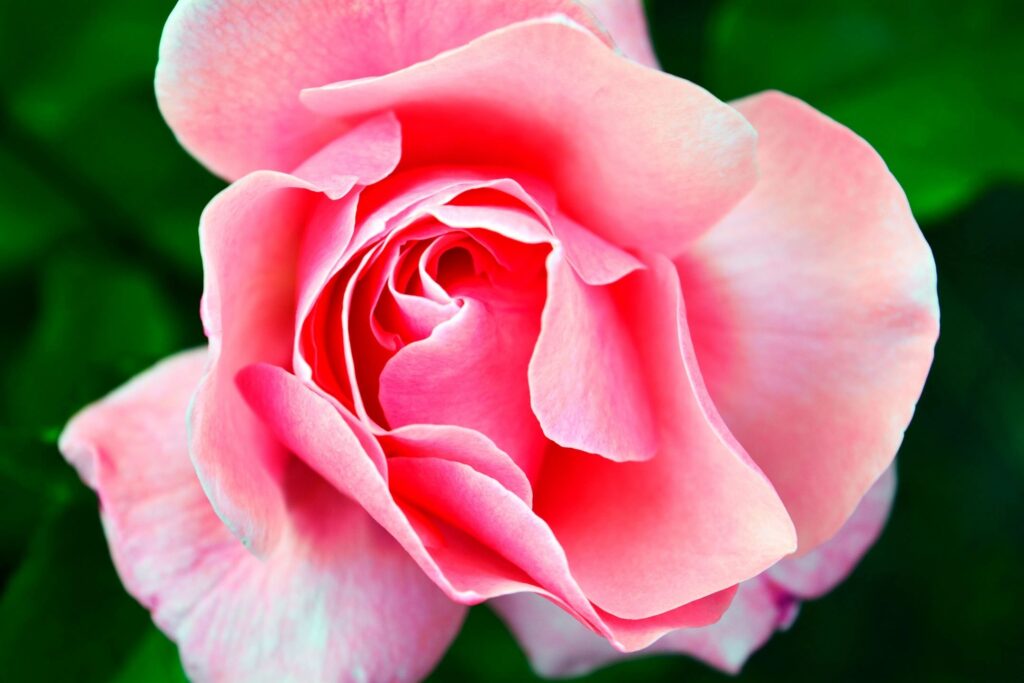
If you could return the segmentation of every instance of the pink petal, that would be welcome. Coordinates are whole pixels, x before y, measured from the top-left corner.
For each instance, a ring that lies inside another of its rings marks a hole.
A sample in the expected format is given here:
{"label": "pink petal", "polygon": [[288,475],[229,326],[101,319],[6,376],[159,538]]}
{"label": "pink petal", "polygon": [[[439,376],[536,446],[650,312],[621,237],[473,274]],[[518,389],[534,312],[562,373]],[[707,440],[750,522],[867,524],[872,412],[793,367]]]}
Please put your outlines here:
{"label": "pink petal", "polygon": [[195,468],[216,511],[237,536],[257,553],[267,553],[277,541],[285,513],[281,490],[286,454],[245,405],[233,382],[239,368],[256,361],[286,363],[290,355],[294,330],[295,266],[304,217],[312,201],[311,186],[292,176],[267,172],[248,176],[219,194],[203,213],[200,232],[205,272],[203,318],[210,345],[210,368],[199,384],[190,412],[190,452]]}
{"label": "pink petal", "polygon": [[425,62],[385,76],[355,80],[304,90],[301,100],[314,111],[325,116],[352,118],[392,108],[402,121],[406,142],[403,158],[410,163],[472,163],[516,166],[551,181],[562,209],[592,231],[617,245],[680,253],[688,241],[711,226],[749,190],[755,179],[754,134],[748,123],[732,109],[693,84],[618,57],[592,35],[565,21],[533,20],[500,29]]}
{"label": "pink petal", "polygon": [[772,486],[728,433],[705,393],[690,345],[676,271],[663,257],[652,257],[646,270],[635,272],[614,286],[623,328],[631,333],[655,413],[659,451],[645,462],[616,463],[591,455],[562,450],[548,454],[541,480],[535,484],[535,506],[564,546],[575,576],[592,601],[612,614],[635,619],[662,613],[755,576],[796,547],[792,524]]}
{"label": "pink petal", "polygon": [[531,479],[536,476],[543,453],[544,437],[530,408],[527,369],[538,331],[539,315],[536,310],[509,310],[498,312],[474,299],[466,299],[464,305],[454,317],[438,326],[428,338],[406,346],[390,359],[380,376],[379,401],[389,424],[394,427],[412,424],[449,424],[480,431],[510,456]]}
{"label": "pink petal", "polygon": [[528,374],[531,405],[545,435],[559,445],[599,455],[617,462],[646,460],[653,455],[658,445],[654,422],[654,410],[639,367],[638,351],[616,304],[613,288],[587,285],[575,273],[559,249],[549,255],[547,262],[547,300],[544,307],[540,333],[530,361]]}
{"label": "pink petal", "polygon": [[325,146],[303,162],[292,174],[316,185],[331,199],[341,199],[355,184],[370,185],[379,182],[390,175],[396,169],[401,157],[401,128],[397,119],[389,111],[367,120]]}
{"label": "pink petal", "polygon": [[[397,121],[386,113],[368,121],[331,144],[299,169],[296,176],[270,172],[255,173],[235,183],[212,201],[203,214],[200,233],[205,271],[203,318],[210,344],[210,371],[201,384],[191,411],[192,431],[190,454],[214,507],[230,527],[259,554],[267,551],[274,544],[282,518],[281,481],[285,453],[245,406],[234,384],[234,375],[242,366],[260,361],[285,365],[293,354],[300,253],[307,232],[306,221],[320,197],[316,193],[343,194],[357,184],[376,181],[389,174],[398,160],[400,138]],[[307,252],[305,278],[316,278],[316,266],[310,266]],[[349,175],[335,176],[327,171],[331,168],[342,169]]]}
{"label": "pink petal", "polygon": [[449,425],[412,425],[393,430],[380,437],[382,445],[391,457],[430,457],[462,463],[497,481],[527,504],[532,506],[532,489],[529,481],[523,472],[507,454],[497,448],[492,441],[476,431]]}
{"label": "pink petal", "polygon": [[500,597],[489,603],[506,623],[529,658],[532,667],[541,676],[558,678],[584,675],[594,670],[617,661],[661,653],[689,654],[727,672],[737,672],[751,652],[762,646],[793,612],[792,602],[768,581],[757,577],[742,584],[729,608],[719,621],[707,626],[672,631],[652,645],[637,652],[625,653],[618,651],[605,639],[584,627],[562,610],[538,596],[523,594]]}
{"label": "pink petal", "polygon": [[801,599],[817,598],[829,592],[849,575],[863,556],[879,537],[888,517],[895,493],[896,479],[894,465],[890,465],[862,498],[855,511],[834,536],[826,542],[806,554],[786,558],[766,572],[766,576],[775,584]]}
{"label": "pink petal", "polygon": [[[379,183],[393,172],[401,157],[401,128],[396,118],[389,112],[368,120],[315,154],[295,171],[295,175],[315,184],[331,198],[338,201],[323,202],[316,208],[304,230],[297,273],[298,303],[296,313],[296,326],[301,325],[310,312],[317,297],[338,267],[338,263],[354,236],[355,218],[361,187],[353,192],[353,188]],[[296,334],[293,356],[297,371],[308,377],[310,370],[299,350],[299,338]]]}
{"label": "pink petal", "polygon": [[629,253],[609,243],[561,212],[552,212],[550,218],[552,231],[564,248],[566,258],[582,281],[589,285],[605,285],[618,281],[630,273],[643,267],[642,263]]}
{"label": "pink petal", "polygon": [[156,90],[161,112],[184,146],[213,171],[231,180],[257,169],[290,171],[313,152],[350,127],[349,123],[312,114],[298,103],[299,90],[343,80],[382,75],[416,63],[463,44],[487,32],[520,20],[560,13],[606,37],[587,11],[571,0],[430,0],[407,0],[399,6],[384,0],[357,2],[301,0],[262,0],[256,3],[239,0],[183,0],[177,4],[164,28],[156,77]]}
{"label": "pink petal", "polygon": [[660,68],[651,44],[642,0],[581,0],[595,15],[600,23],[611,35],[619,49],[628,57],[639,63],[656,69]]}
{"label": "pink petal", "polygon": [[802,553],[834,535],[895,455],[931,363],[938,322],[934,262],[900,188],[876,153],[862,140],[801,102],[775,92],[743,100],[736,105],[758,130],[762,178],[752,194],[678,261],[697,355],[711,395],[729,427],[771,479],[797,525]]}
{"label": "pink petal", "polygon": [[178,644],[188,675],[194,680],[229,683],[235,681],[419,681],[430,671],[457,632],[464,609],[448,600],[421,572],[407,554],[357,506],[323,485],[295,460],[289,470],[289,485],[301,487],[303,495],[292,502],[289,523],[276,550],[263,560],[250,554],[218,519],[198,482],[187,455],[185,411],[208,359],[205,351],[191,351],[166,360],[74,418],[61,437],[61,449],[99,495],[105,529],[117,569],[128,590],[151,611],[156,624]]}
{"label": "pink petal", "polygon": [[895,477],[890,467],[871,489],[839,533],[820,547],[801,557],[787,557],[760,575],[743,583],[729,608],[718,622],[707,626],[672,631],[649,647],[633,653],[619,652],[606,640],[584,627],[562,610],[537,596],[521,594],[500,597],[489,603],[505,621],[529,657],[533,668],[543,676],[558,677],[582,675],[621,659],[660,653],[687,654],[725,671],[736,674],[753,652],[761,648],[777,630],[788,628],[796,616],[800,599],[821,596],[844,579],[877,537],[887,516],[894,490]]}
{"label": "pink petal", "polygon": [[[380,349],[380,339],[371,339],[362,334],[369,321],[371,328],[374,309],[392,271],[381,264],[397,242],[408,237],[425,238],[447,232],[442,225],[424,226],[424,219],[433,216],[456,222],[470,218],[448,210],[473,207],[445,205],[469,193],[492,192],[522,202],[525,207],[537,213],[544,213],[518,182],[509,178],[489,177],[476,170],[441,168],[427,168],[398,174],[365,190],[358,198],[359,207],[367,213],[356,226],[347,247],[327,276],[340,276],[336,282],[321,290],[306,286],[300,294],[300,303],[318,300],[306,320],[296,349],[295,370],[304,379],[311,379],[334,395],[345,394],[359,417],[371,423],[380,418],[367,413],[376,400],[378,375],[392,353]],[[528,242],[545,241],[544,226],[522,213],[517,223],[492,211],[488,216],[476,215],[491,223],[499,234],[509,234]],[[347,199],[339,212],[332,209],[315,214],[310,230],[329,233],[355,222],[356,198]],[[442,305],[453,302],[445,292],[426,293]],[[337,321],[341,322],[339,339],[332,340]],[[317,355],[318,347],[331,347],[324,353]],[[420,273],[426,286],[431,279]],[[336,238],[315,238],[329,243]],[[348,271],[340,273],[343,263]],[[375,338],[381,330],[373,329]],[[313,371],[318,364],[323,371]]]}
{"label": "pink petal", "polygon": [[341,491],[360,504],[400,542],[421,567],[452,599],[470,603],[521,591],[542,592],[624,649],[641,649],[674,628],[712,623],[726,610],[734,591],[725,590],[646,620],[628,621],[595,608],[580,590],[568,568],[563,551],[545,523],[531,511],[525,502],[497,481],[460,462],[427,457],[395,457],[388,460],[394,497],[384,476],[375,469],[363,451],[380,447],[357,421],[286,371],[267,365],[253,365],[239,374],[239,383],[254,410],[294,452]]}
{"label": "pink petal", "polygon": [[552,531],[518,499],[466,465],[433,458],[394,458],[389,460],[394,494],[443,523],[467,534],[511,563],[520,574],[523,585],[519,590],[532,590],[553,600],[621,648],[631,650],[647,645],[665,632],[683,625],[702,625],[716,621],[732,599],[732,591],[709,596],[649,620],[631,621],[618,618],[595,607],[581,591],[567,564],[565,555]]}

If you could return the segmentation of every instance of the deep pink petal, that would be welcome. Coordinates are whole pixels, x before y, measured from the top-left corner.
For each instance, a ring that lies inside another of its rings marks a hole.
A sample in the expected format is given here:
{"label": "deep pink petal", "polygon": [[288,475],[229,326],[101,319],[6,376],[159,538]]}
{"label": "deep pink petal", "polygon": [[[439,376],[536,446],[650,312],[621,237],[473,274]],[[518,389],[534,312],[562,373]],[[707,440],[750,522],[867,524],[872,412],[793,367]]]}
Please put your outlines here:
{"label": "deep pink petal", "polygon": [[460,462],[497,481],[527,504],[532,506],[532,488],[525,474],[507,454],[497,448],[494,443],[477,431],[450,425],[423,424],[407,426],[392,430],[380,437],[382,445],[390,457],[429,457]]}
{"label": "deep pink petal", "polygon": [[[361,187],[380,182],[392,173],[400,160],[401,150],[401,127],[392,113],[385,113],[368,120],[312,156],[295,171],[295,175],[317,185],[333,201],[320,203],[311,214],[303,234],[297,273],[297,289],[296,326],[301,325],[354,237],[356,213]],[[299,338],[296,334],[293,356],[297,372],[308,378],[310,371],[299,349]]]}
{"label": "deep pink petal", "polygon": [[[457,548],[449,555],[433,546],[434,533],[429,525],[419,524],[419,517],[410,520],[410,512],[398,506],[388,487],[387,471],[381,472],[373,463],[386,458],[379,443],[354,417],[283,369],[264,364],[246,367],[238,376],[238,383],[249,404],[283,444],[339,490],[361,506],[398,541],[427,574],[453,599],[465,603],[475,603],[496,595],[524,589],[519,576],[509,576],[509,567],[484,563],[491,558],[484,553],[473,554],[474,548]],[[369,451],[377,452],[368,458]],[[474,565],[474,559],[483,561]]]}
{"label": "deep pink petal", "polygon": [[511,309],[498,312],[474,299],[466,299],[464,305],[454,317],[438,326],[428,338],[405,347],[392,357],[380,375],[379,401],[391,427],[413,424],[451,424],[479,431],[491,439],[500,449],[509,454],[531,479],[536,476],[543,453],[543,435],[530,407],[527,368],[538,332],[539,312],[532,309]]}
{"label": "deep pink petal", "polygon": [[523,587],[550,598],[623,649],[632,650],[645,646],[669,630],[685,625],[703,625],[716,621],[732,599],[731,590],[699,600],[648,620],[624,620],[597,608],[582,592],[567,563],[565,553],[547,525],[529,510],[523,502],[502,489],[493,481],[464,464],[426,457],[422,458],[395,458],[390,460],[393,491],[418,509],[426,511],[441,522],[464,532],[508,561],[522,574]]}
{"label": "deep pink petal", "polygon": [[429,208],[427,212],[449,227],[467,229],[478,228],[487,229],[514,240],[530,244],[556,241],[562,245],[567,259],[581,279],[588,284],[599,285],[614,282],[643,266],[634,256],[602,239],[559,210],[549,198],[552,190],[536,180],[518,175],[525,186],[511,178],[496,177],[487,186],[509,197],[518,199],[523,203],[522,207],[497,205],[488,205],[484,199],[479,205],[443,205]]}
{"label": "deep pink petal", "polygon": [[161,112],[184,146],[213,171],[231,180],[257,169],[289,171],[351,124],[315,115],[299,105],[299,90],[343,80],[382,75],[432,57],[445,50],[455,48],[487,32],[520,20],[561,13],[608,39],[589,12],[570,0],[408,0],[399,4],[386,0],[357,2],[306,0],[183,0],[176,5],[164,29],[156,78],[156,90]]}
{"label": "deep pink petal", "polygon": [[559,205],[583,225],[615,244],[679,254],[688,241],[712,225],[748,191],[755,179],[754,132],[741,116],[696,85],[618,57],[589,33],[566,21],[535,19],[489,33],[467,45],[395,73],[304,90],[302,100],[312,110],[326,116],[357,118],[375,111],[395,109],[406,132],[404,157],[410,163],[498,163],[518,166],[548,179],[558,191]]}
{"label": "deep pink petal", "polygon": [[820,547],[801,557],[787,557],[760,575],[743,583],[729,608],[719,621],[708,626],[672,631],[649,647],[634,653],[624,653],[617,650],[606,640],[584,627],[562,610],[537,596],[521,594],[500,597],[489,603],[505,621],[529,657],[532,666],[541,675],[555,677],[582,675],[621,659],[660,653],[684,654],[698,658],[722,670],[734,673],[778,630],[787,628],[796,617],[800,600],[819,596],[829,591],[845,578],[877,537],[887,516],[894,491],[895,475],[890,467],[871,489],[839,533]]}
{"label": "deep pink petal", "polygon": [[652,257],[647,269],[635,272],[614,286],[623,329],[631,332],[655,415],[660,450],[645,462],[617,463],[596,456],[562,450],[548,453],[541,479],[535,485],[535,506],[564,546],[575,576],[592,601],[607,611],[631,619],[658,614],[755,576],[796,547],[792,523],[770,483],[729,435],[704,390],[689,340],[677,275],[671,263],[660,257]]}
{"label": "deep pink petal", "polygon": [[935,271],[931,253],[913,218],[903,192],[878,155],[859,137],[797,100],[774,92],[743,100],[736,105],[758,130],[761,179],[752,194],[678,261],[697,355],[711,395],[730,429],[773,482],[797,526],[802,553],[832,536],[894,457],[929,369],[938,328]]}
{"label": "deep pink petal", "polygon": [[609,32],[619,49],[628,57],[640,63],[653,68],[660,68],[652,47],[642,0],[581,0],[595,15],[602,26]]}
{"label": "deep pink petal", "polygon": [[464,609],[444,597],[404,551],[357,506],[326,487],[300,464],[289,472],[290,485],[301,485],[302,496],[291,503],[289,522],[277,550],[262,560],[251,555],[219,520],[204,494],[187,455],[185,414],[188,401],[207,364],[206,351],[192,351],[170,358],[73,418],[61,438],[61,450],[99,495],[104,524],[116,566],[127,589],[150,610],[157,625],[178,644],[188,675],[194,680],[217,682],[302,680],[308,682],[421,680],[439,659],[459,627]]}
{"label": "deep pink petal", "polygon": [[576,584],[559,544],[543,520],[536,516],[522,499],[494,479],[463,463],[428,457],[396,457],[391,460],[390,483],[371,463],[364,450],[380,447],[353,418],[286,371],[265,364],[246,367],[238,379],[251,406],[287,446],[326,479],[357,502],[398,540],[427,574],[453,599],[470,603],[525,590],[545,594],[624,649],[639,649],[675,628],[713,623],[726,610],[734,590],[722,591],[639,622],[622,619],[594,607]]}
{"label": "deep pink petal", "polygon": [[605,286],[591,286],[582,281],[568,263],[563,252],[557,249],[547,259],[547,296],[542,317],[541,330],[529,364],[529,389],[532,408],[546,436],[561,446],[599,455],[617,462],[646,460],[653,455],[658,445],[653,406],[639,366],[638,350],[617,307],[613,288]]}

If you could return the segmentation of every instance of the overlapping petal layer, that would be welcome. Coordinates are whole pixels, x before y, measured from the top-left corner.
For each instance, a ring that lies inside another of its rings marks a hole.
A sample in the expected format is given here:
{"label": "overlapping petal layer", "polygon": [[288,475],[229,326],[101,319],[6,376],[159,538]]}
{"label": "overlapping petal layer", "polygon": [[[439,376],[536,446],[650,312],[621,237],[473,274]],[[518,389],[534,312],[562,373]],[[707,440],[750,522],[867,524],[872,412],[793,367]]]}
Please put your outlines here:
{"label": "overlapping petal layer", "polygon": [[327,485],[295,458],[286,465],[283,486],[289,512],[275,549],[263,559],[252,555],[228,530],[214,512],[189,461],[185,431],[187,405],[209,360],[205,349],[172,357],[75,417],[61,436],[61,450],[99,495],[104,525],[116,566],[127,589],[152,612],[156,624],[179,645],[187,673],[197,682],[361,681],[370,680],[419,681],[434,666],[459,628],[464,608],[450,601],[420,570],[405,551],[356,504]]}
{"label": "overlapping petal layer", "polygon": [[[299,104],[298,93],[305,88],[389,73],[460,46],[474,38],[517,21],[560,14],[611,41],[583,5],[572,0],[404,0],[333,1],[307,0],[181,0],[175,7],[163,32],[155,86],[161,111],[183,146],[213,171],[231,180],[255,170],[290,170],[348,128],[352,123],[315,115]],[[632,29],[626,33],[637,43]]]}
{"label": "overlapping petal layer", "polygon": [[323,116],[349,119],[388,109],[395,110],[406,131],[402,163],[503,164],[526,169],[551,182],[565,211],[593,232],[615,244],[677,254],[727,212],[752,186],[756,176],[753,129],[737,112],[694,84],[620,58],[590,33],[565,20],[546,19],[521,22],[490,33],[437,57],[386,75],[312,87],[302,91],[302,103]]}
{"label": "overlapping petal layer", "polygon": [[800,600],[816,597],[830,590],[846,577],[877,538],[888,516],[894,492],[895,477],[890,467],[871,488],[853,515],[832,539],[804,556],[785,558],[765,572],[742,584],[729,608],[717,623],[704,627],[673,631],[649,647],[632,655],[620,653],[604,639],[589,631],[556,607],[535,595],[509,595],[490,603],[507,624],[530,658],[531,664],[539,674],[552,677],[581,675],[624,657],[666,653],[688,654],[726,671],[737,672],[751,654],[763,645],[777,630],[786,628],[796,616]]}
{"label": "overlapping petal layer", "polygon": [[710,394],[729,428],[774,483],[796,524],[803,553],[834,535],[895,455],[930,366],[938,328],[934,261],[898,184],[869,144],[796,99],[772,92],[741,101],[736,105],[758,130],[761,179],[751,194],[678,261],[697,357]]}

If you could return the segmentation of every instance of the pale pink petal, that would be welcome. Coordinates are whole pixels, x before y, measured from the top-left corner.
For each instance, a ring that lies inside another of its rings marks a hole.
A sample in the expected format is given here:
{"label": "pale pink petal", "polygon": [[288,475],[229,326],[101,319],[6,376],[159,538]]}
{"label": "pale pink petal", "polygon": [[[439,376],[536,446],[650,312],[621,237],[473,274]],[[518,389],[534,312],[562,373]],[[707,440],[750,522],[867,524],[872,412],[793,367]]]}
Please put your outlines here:
{"label": "pale pink petal", "polygon": [[316,186],[331,199],[340,199],[357,184],[368,185],[381,181],[393,172],[401,159],[401,127],[394,115],[388,111],[367,120],[320,149],[294,170],[293,175],[308,181]]}
{"label": "pale pink petal", "polygon": [[[327,202],[323,195],[345,193],[357,184],[377,181],[389,174],[398,161],[400,136],[397,121],[388,113],[370,120],[332,143],[291,176],[268,171],[252,174],[232,185],[210,202],[201,219],[200,238],[205,271],[203,320],[210,343],[211,369],[201,384],[191,411],[191,456],[214,507],[231,528],[259,554],[273,546],[282,515],[280,489],[284,452],[246,408],[234,384],[234,375],[242,366],[259,361],[286,364],[293,353],[300,254],[307,232],[307,219],[318,202]],[[318,270],[307,262],[305,277],[315,279]],[[341,176],[329,174],[330,167],[345,173]]]}
{"label": "pale pink petal", "polygon": [[549,181],[558,191],[559,206],[584,226],[617,245],[675,253],[725,214],[751,187],[755,179],[754,131],[737,112],[691,83],[619,57],[589,33],[564,20],[532,20],[495,31],[459,48],[395,73],[304,90],[302,100],[312,110],[326,116],[353,118],[393,108],[402,122],[406,142],[402,158],[410,163],[473,163],[515,166]]}
{"label": "pale pink petal", "polygon": [[535,509],[551,526],[564,547],[575,576],[593,603],[618,616],[637,619],[661,613],[753,577],[796,548],[793,526],[771,484],[729,435],[705,392],[690,344],[676,270],[663,257],[651,257],[647,269],[635,272],[613,286],[624,329],[632,335],[655,415],[659,448],[654,457],[643,462],[617,463],[592,455],[561,450],[547,454],[542,479],[535,484]]}
{"label": "pale pink petal", "polygon": [[794,598],[761,575],[741,584],[733,603],[720,620],[708,626],[689,629],[681,629],[668,634],[646,651],[653,653],[678,653],[690,655],[727,672],[737,673],[752,653],[764,645],[777,630],[788,628],[797,616],[799,605]]}
{"label": "pale pink petal", "polygon": [[603,285],[615,282],[643,266],[641,262],[629,253],[609,243],[572,219],[562,212],[552,212],[550,218],[552,231],[564,248],[567,259],[581,280],[589,285]]}
{"label": "pale pink petal", "polygon": [[719,621],[710,625],[673,631],[643,650],[627,653],[616,650],[607,640],[587,629],[558,607],[536,595],[522,594],[499,597],[487,603],[501,616],[529,658],[531,665],[538,674],[548,677],[566,677],[579,676],[616,661],[658,654],[678,653],[693,656],[725,671],[737,672],[751,652],[763,645],[775,631],[791,619],[794,608],[793,601],[768,581],[756,577],[741,585],[729,608]]}
{"label": "pale pink petal", "polygon": [[250,404],[290,449],[387,528],[433,580],[453,599],[470,603],[521,591],[541,592],[568,609],[623,649],[639,649],[678,627],[712,624],[725,611],[735,591],[728,589],[639,622],[622,619],[594,607],[575,583],[557,539],[521,498],[495,480],[463,463],[428,457],[396,457],[389,460],[391,482],[373,467],[363,450],[381,447],[357,421],[289,373],[268,365],[254,365],[241,372],[238,380]]}
{"label": "pale pink petal", "polygon": [[187,454],[185,414],[188,402],[207,362],[205,351],[192,351],[167,360],[74,418],[61,437],[61,449],[99,495],[104,525],[118,572],[129,592],[151,611],[155,622],[178,646],[191,679],[219,683],[301,680],[309,683],[419,681],[432,669],[459,628],[463,609],[443,596],[401,548],[356,505],[325,486],[299,462],[292,459],[287,483],[303,494],[292,501],[288,525],[278,548],[264,560],[253,557],[218,519],[197,480]]}
{"label": "pale pink petal", "polygon": [[561,13],[610,41],[588,11],[570,0],[410,0],[397,4],[389,0],[344,1],[294,0],[181,0],[172,12],[162,36],[155,88],[162,113],[184,146],[213,171],[231,180],[257,169],[288,171],[351,125],[346,122],[314,115],[299,104],[299,90],[343,80],[386,74],[455,48],[485,33],[517,21]]}
{"label": "pale pink petal", "polygon": [[611,35],[619,49],[628,57],[640,63],[653,68],[660,68],[652,47],[642,0],[581,0],[595,15],[600,23]]}
{"label": "pale pink petal", "polygon": [[802,553],[832,536],[894,457],[931,363],[938,323],[934,262],[900,187],[876,153],[859,137],[797,100],[776,92],[741,100],[737,106],[758,130],[761,179],[752,194],[678,261],[697,355],[710,393],[730,429],[773,482],[797,526]]}
{"label": "pale pink petal", "polygon": [[543,452],[544,437],[530,407],[527,368],[537,335],[540,317],[538,311],[511,309],[498,313],[474,299],[468,299],[454,317],[438,326],[428,338],[405,347],[390,359],[380,376],[379,401],[391,427],[413,424],[452,424],[480,431],[511,457],[532,480],[537,474]]}
{"label": "pale pink petal", "polygon": [[890,465],[863,497],[852,515],[831,539],[806,554],[785,558],[765,573],[767,577],[790,593],[802,599],[819,597],[830,591],[847,577],[862,557],[878,538],[887,520],[894,496],[896,483],[895,466]]}
{"label": "pale pink petal", "polygon": [[653,455],[658,445],[653,406],[639,366],[639,351],[617,306],[614,288],[588,285],[579,278],[559,249],[547,258],[547,298],[543,312],[540,334],[530,360],[528,376],[531,406],[546,436],[561,446],[599,455],[617,462],[646,460]]}
{"label": "pale pink petal", "polygon": [[286,363],[290,355],[293,340],[296,260],[303,227],[302,217],[313,201],[312,186],[294,177],[270,172],[249,175],[214,198],[202,215],[200,237],[205,269],[203,320],[210,343],[210,368],[199,385],[190,413],[190,454],[200,479],[217,513],[240,539],[260,555],[269,551],[277,540],[284,516],[281,481],[287,454],[246,407],[233,382],[239,368],[256,361]]}

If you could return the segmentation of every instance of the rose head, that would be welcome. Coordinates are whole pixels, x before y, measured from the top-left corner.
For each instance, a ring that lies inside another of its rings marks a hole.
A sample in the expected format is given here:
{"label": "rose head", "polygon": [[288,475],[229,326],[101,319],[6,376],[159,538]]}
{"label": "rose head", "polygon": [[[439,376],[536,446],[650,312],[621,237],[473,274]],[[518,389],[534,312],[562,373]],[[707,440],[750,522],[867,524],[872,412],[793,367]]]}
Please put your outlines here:
{"label": "rose head", "polygon": [[491,599],[543,674],[573,674],[641,649],[687,652],[730,671],[794,616],[799,600],[823,594],[844,577],[881,531],[893,493],[892,461],[929,367],[937,329],[934,265],[898,185],[865,141],[796,100],[771,92],[726,105],[697,86],[656,70],[639,2],[408,2],[180,1],[165,30],[156,82],[161,109],[186,148],[234,183],[210,203],[200,222],[206,288],[201,309],[210,347],[172,357],[74,418],[62,437],[61,449],[100,496],[107,535],[122,580],[178,646],[192,678],[213,681],[417,681],[429,671],[454,637],[467,605]]}

